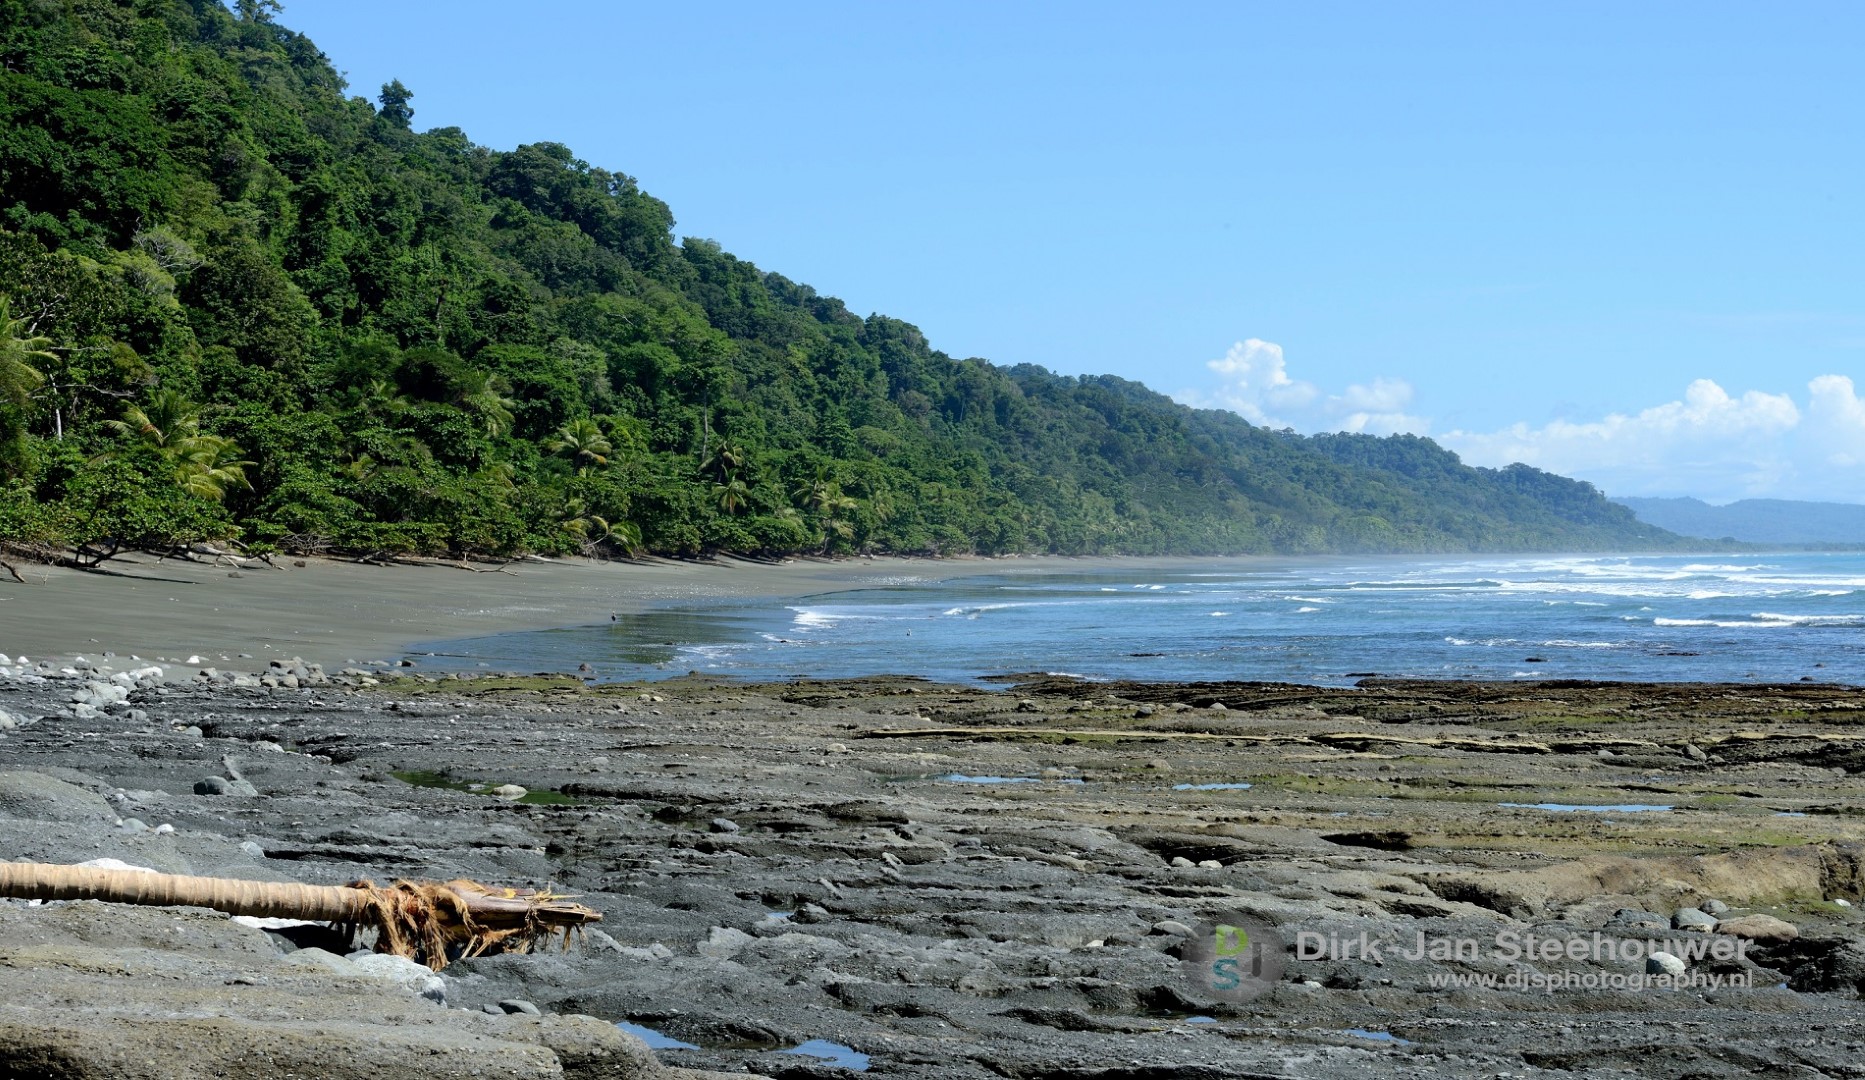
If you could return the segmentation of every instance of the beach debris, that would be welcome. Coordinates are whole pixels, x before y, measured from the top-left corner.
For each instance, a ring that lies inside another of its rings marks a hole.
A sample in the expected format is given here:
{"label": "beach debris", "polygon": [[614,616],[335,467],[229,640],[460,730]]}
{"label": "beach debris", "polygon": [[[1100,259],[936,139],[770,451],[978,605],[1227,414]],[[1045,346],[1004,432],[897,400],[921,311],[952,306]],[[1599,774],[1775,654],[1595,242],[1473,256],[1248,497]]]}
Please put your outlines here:
{"label": "beach debris", "polygon": [[459,878],[445,883],[398,880],[384,888],[364,879],[342,887],[164,874],[141,870],[0,861],[0,896],[46,901],[90,900],[151,906],[205,907],[235,915],[330,922],[352,939],[365,928],[377,931],[375,951],[412,959],[438,972],[454,959],[504,952],[522,953],[559,936],[567,949],[570,936],[603,917],[600,913],[549,891],[490,886]]}

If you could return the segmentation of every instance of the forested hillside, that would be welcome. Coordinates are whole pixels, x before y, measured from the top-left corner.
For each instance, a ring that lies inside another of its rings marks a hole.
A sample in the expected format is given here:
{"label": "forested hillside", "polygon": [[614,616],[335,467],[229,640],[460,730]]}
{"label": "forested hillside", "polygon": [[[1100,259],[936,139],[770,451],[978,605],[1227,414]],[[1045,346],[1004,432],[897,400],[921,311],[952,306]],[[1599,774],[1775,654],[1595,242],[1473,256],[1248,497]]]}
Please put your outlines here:
{"label": "forested hillside", "polygon": [[242,0],[233,13],[216,0],[0,0],[0,457],[0,540],[42,550],[224,539],[295,551],[402,552],[1065,552],[1440,551],[1654,547],[1675,542],[1588,486],[1521,466],[1481,471],[1423,439],[1277,434],[1223,412],[1189,410],[1130,382],[948,358],[905,321],[852,313],[840,302],[694,238],[675,243],[671,210],[630,179],[549,142],[492,151],[453,127],[416,133],[414,96],[397,81],[371,99],[353,95],[313,42],[281,25],[275,2]]}

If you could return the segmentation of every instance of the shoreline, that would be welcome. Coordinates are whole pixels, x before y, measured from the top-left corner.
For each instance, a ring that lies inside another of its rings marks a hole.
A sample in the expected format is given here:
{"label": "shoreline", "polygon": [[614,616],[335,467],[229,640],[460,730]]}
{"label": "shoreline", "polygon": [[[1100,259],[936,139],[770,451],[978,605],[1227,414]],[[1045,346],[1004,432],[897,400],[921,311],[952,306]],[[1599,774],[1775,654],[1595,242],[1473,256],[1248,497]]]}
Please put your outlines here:
{"label": "shoreline", "polygon": [[[522,632],[603,626],[611,615],[700,608],[717,603],[774,602],[910,583],[930,585],[980,575],[1253,569],[1295,562],[1415,560],[1415,555],[1011,556],[796,558],[765,562],[723,557],[702,561],[647,560],[631,562],[525,559],[498,566],[430,562],[371,565],[333,559],[282,560],[277,564],[180,561],[136,553],[114,560],[107,575],[39,565],[21,567],[29,583],[0,580],[0,658],[95,666],[103,674],[164,664],[163,680],[185,679],[201,668],[264,672],[273,661],[299,660],[328,669],[393,666],[400,658],[416,655],[451,641]],[[527,669],[571,672],[581,657],[565,655],[559,662],[522,665]],[[1559,678],[1600,678],[1597,672],[1571,671]]]}
{"label": "shoreline", "polygon": [[1038,556],[923,558],[888,556],[841,559],[791,559],[772,564],[726,558],[702,562],[601,562],[583,559],[525,560],[477,572],[446,563],[376,566],[316,558],[230,568],[227,564],[165,560],[138,554],[114,559],[109,576],[44,565],[20,567],[29,584],[0,580],[0,654],[63,662],[82,657],[104,669],[150,662],[264,668],[266,660],[297,659],[333,668],[395,659],[419,644],[498,633],[600,624],[612,613],[637,613],[660,605],[737,599],[780,598],[846,591],[909,580],[934,582],[1011,568],[1037,571],[1127,566],[1142,568],[1257,560],[1264,556]]}

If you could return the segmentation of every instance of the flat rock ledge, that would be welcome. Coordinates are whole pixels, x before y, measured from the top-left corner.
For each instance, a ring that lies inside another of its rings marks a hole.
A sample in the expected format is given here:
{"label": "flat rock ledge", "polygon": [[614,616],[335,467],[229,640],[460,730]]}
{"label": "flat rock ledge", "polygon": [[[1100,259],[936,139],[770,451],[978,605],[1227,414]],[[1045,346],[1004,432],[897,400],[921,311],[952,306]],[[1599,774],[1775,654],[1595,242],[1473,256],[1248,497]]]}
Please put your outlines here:
{"label": "flat rock ledge", "polygon": [[92,902],[34,905],[0,901],[0,1056],[14,1076],[71,1080],[179,1080],[209,1077],[261,1080],[378,1080],[385,1077],[459,1078],[524,1077],[533,1080],[695,1080],[726,1075],[662,1066],[642,1042],[600,1019],[580,1015],[493,1015],[446,1006],[408,993],[401,982],[364,973],[367,969],[315,948],[281,955],[264,931],[201,909],[138,908]]}

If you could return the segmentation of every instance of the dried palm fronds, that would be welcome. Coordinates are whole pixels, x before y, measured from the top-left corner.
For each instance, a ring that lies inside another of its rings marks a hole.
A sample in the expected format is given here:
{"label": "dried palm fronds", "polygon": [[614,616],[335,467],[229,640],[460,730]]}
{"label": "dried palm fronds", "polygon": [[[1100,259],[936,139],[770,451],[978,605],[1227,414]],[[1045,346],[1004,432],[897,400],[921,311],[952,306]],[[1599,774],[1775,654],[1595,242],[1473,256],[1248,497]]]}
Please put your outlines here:
{"label": "dried palm fronds", "polygon": [[408,957],[439,971],[454,959],[498,952],[527,952],[536,944],[561,936],[567,948],[569,935],[602,918],[600,913],[550,892],[489,886],[462,879],[444,883],[399,880],[384,888],[363,880],[341,887],[173,875],[137,870],[0,862],[0,896],[44,900],[92,899],[141,905],[206,907],[230,914],[330,922],[353,936],[363,928],[377,931],[376,951]]}

